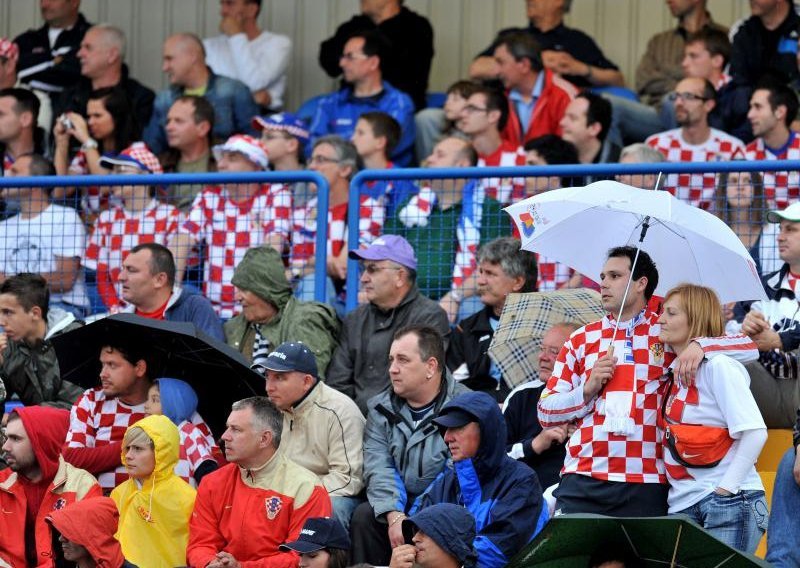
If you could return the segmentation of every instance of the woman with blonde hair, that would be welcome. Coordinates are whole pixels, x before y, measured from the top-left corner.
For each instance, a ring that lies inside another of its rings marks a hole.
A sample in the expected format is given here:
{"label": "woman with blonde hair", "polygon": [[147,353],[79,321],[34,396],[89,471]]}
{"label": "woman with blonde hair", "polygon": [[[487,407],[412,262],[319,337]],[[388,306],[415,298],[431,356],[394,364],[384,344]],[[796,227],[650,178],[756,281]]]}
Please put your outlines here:
{"label": "woman with blonde hair", "polygon": [[[669,483],[668,513],[687,515],[720,540],[737,549],[753,553],[766,529],[768,514],[763,485],[754,465],[767,438],[766,427],[750,390],[748,373],[740,363],[724,355],[719,355],[703,362],[699,368],[695,384],[687,387],[676,381],[670,372],[658,414],[658,425],[663,430],[662,445],[666,472]],[[659,338],[678,355],[686,349],[693,338],[722,336],[725,332],[722,308],[715,292],[709,288],[688,284],[681,284],[666,293],[659,322],[661,326]]]}

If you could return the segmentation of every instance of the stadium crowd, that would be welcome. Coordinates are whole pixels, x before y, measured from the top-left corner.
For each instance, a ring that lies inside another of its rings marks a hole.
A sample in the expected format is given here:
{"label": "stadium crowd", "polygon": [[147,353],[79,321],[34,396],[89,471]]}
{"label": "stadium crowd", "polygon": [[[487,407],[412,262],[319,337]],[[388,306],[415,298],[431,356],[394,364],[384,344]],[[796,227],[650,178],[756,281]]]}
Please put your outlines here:
{"label": "stadium crowd", "polygon": [[[156,93],[129,75],[125,34],[112,23],[89,23],[80,11],[80,0],[40,0],[43,27],[0,40],[0,150],[5,177],[315,171],[328,185],[328,210],[321,212],[314,183],[139,184],[6,188],[0,198],[0,402],[7,402],[0,469],[0,566],[277,567],[500,567],[532,541],[554,514],[583,513],[630,517],[687,514],[723,543],[751,554],[767,532],[767,560],[777,566],[799,566],[800,400],[798,377],[800,266],[800,174],[796,171],[668,174],[661,189],[720,218],[735,232],[756,263],[768,299],[721,306],[714,290],[686,283],[657,298],[658,268],[647,253],[615,242],[600,274],[580,274],[565,263],[523,250],[504,206],[550,190],[599,181],[603,176],[431,179],[366,182],[359,196],[358,219],[347,218],[351,179],[360,169],[446,168],[800,159],[800,16],[790,0],[750,0],[751,14],[728,30],[714,21],[704,0],[666,0],[677,26],[652,36],[637,68],[633,90],[591,37],[563,23],[571,0],[525,0],[528,24],[499,32],[445,94],[441,107],[427,105],[434,29],[400,0],[361,0],[361,10],[319,45],[319,65],[342,84],[292,112],[285,105],[292,39],[258,27],[262,0],[220,0],[220,35],[202,39],[189,30],[171,35],[163,44],[162,68],[170,87]],[[223,428],[213,429],[198,412],[199,396],[189,382],[163,375],[151,346],[129,337],[104,336],[91,356],[100,376],[88,390],[63,377],[52,340],[117,312],[192,325],[235,350],[264,378],[263,394],[234,402]],[[575,288],[599,290],[605,316],[594,322],[559,321],[544,331],[536,375],[513,382],[488,353],[509,294]],[[777,469],[771,508],[755,466],[769,429],[794,429],[793,442]],[[594,556],[588,566],[637,566],[622,549]],[[316,258],[325,255],[326,303],[315,301]],[[645,189],[656,188],[654,175],[619,175],[616,180]],[[358,286],[359,307],[345,310],[346,286]],[[327,225],[326,251],[317,251],[316,230]],[[359,281],[346,278],[349,259],[359,261]],[[348,242],[348,224],[358,223],[358,242]]]}

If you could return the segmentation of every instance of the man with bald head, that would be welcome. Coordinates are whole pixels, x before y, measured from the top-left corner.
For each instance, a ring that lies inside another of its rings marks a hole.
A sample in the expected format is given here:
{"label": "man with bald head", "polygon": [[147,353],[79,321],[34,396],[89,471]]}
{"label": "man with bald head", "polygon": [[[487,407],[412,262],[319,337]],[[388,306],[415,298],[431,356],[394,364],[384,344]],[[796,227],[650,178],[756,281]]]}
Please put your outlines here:
{"label": "man with bald head", "polygon": [[141,126],[146,125],[151,116],[155,95],[153,91],[129,76],[128,68],[124,61],[126,50],[126,39],[123,31],[117,27],[109,24],[97,24],[88,30],[82,40],[77,54],[80,65],[81,77],[79,81],[65,88],[56,102],[54,112],[56,117],[66,112],[75,112],[85,116],[86,108],[91,92],[100,89],[118,86],[127,93],[132,107]]}
{"label": "man with bald head", "polygon": [[170,36],[164,43],[162,70],[167,74],[170,84],[169,88],[158,93],[155,101],[153,113],[144,133],[144,140],[156,155],[167,148],[165,128],[168,111],[177,98],[184,95],[204,96],[215,109],[215,121],[213,133],[216,138],[225,139],[236,133],[254,134],[251,124],[252,117],[258,114],[258,108],[247,86],[240,81],[215,74],[207,64],[205,50],[201,41],[195,34],[181,33]]}

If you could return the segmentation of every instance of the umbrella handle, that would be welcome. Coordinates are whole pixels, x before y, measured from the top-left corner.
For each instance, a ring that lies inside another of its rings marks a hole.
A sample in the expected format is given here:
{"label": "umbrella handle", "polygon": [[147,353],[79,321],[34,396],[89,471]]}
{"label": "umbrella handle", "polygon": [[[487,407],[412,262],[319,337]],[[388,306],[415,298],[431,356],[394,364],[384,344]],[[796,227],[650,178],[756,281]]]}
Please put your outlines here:
{"label": "umbrella handle", "polygon": [[607,355],[609,355],[611,357],[615,356],[614,355],[614,345],[613,341],[612,341],[607,350]]}

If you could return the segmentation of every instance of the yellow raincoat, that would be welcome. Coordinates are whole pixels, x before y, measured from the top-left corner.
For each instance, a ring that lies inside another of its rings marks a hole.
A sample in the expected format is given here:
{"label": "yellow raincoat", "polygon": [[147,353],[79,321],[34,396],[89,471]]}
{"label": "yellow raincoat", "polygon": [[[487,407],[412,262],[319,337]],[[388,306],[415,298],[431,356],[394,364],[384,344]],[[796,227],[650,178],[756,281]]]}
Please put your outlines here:
{"label": "yellow raincoat", "polygon": [[[186,551],[189,535],[189,522],[196,496],[196,490],[172,472],[179,458],[179,433],[176,426],[164,415],[151,415],[130,426],[142,428],[154,442],[155,466],[153,473],[140,484],[133,477],[112,491],[111,496],[120,512],[119,529],[115,535],[121,544],[125,558],[137,566],[150,568],[186,566]],[[123,449],[122,463],[125,464],[125,453]]]}

